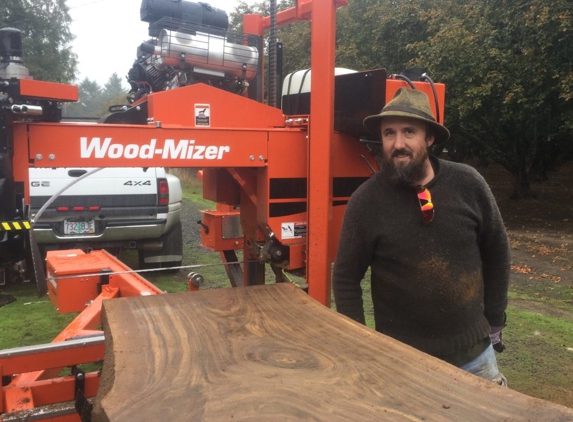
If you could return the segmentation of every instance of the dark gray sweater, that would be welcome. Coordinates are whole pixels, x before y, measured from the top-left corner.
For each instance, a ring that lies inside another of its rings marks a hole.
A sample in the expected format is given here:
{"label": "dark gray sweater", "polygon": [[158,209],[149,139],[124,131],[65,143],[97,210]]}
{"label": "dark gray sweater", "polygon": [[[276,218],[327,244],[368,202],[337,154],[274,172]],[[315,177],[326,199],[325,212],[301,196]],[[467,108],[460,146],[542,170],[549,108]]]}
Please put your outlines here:
{"label": "dark gray sweater", "polygon": [[337,310],[355,320],[365,323],[360,282],[370,266],[376,330],[432,355],[439,356],[463,352],[475,346],[488,336],[491,326],[503,326],[507,298],[510,264],[509,242],[496,202],[486,182],[477,171],[466,165],[431,158],[435,176],[427,186],[431,194],[436,216],[430,224],[424,226],[416,191],[413,187],[389,185],[379,173],[366,182],[352,195],[345,212],[338,251],[334,267],[333,286]]}

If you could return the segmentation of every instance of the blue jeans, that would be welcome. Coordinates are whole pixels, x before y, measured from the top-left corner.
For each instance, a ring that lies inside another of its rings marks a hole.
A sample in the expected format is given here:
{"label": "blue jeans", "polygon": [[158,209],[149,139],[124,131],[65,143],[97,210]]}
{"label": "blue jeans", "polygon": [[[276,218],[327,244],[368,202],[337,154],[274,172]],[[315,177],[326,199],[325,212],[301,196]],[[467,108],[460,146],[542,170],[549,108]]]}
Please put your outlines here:
{"label": "blue jeans", "polygon": [[478,357],[460,367],[462,369],[466,371],[490,381],[494,382],[502,386],[507,386],[507,380],[503,374],[501,374],[498,368],[495,353],[492,345],[490,344]]}

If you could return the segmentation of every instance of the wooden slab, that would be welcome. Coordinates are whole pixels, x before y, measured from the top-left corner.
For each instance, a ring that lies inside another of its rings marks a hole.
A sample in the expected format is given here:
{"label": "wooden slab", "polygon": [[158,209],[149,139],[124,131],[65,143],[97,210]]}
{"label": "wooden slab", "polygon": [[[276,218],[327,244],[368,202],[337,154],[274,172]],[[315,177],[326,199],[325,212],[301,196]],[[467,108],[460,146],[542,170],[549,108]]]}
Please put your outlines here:
{"label": "wooden slab", "polygon": [[109,300],[104,301],[103,312],[106,347],[102,378],[92,417],[93,421],[384,421],[573,421],[573,409],[537,399],[494,385],[367,328],[321,305],[292,284],[269,285]]}

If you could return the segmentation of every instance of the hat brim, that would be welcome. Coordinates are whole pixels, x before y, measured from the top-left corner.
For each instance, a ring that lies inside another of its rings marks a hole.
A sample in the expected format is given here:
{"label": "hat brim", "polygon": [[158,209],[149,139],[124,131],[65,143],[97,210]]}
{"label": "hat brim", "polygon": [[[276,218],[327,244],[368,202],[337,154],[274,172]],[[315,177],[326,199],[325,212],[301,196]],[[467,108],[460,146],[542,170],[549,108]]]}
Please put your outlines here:
{"label": "hat brim", "polygon": [[369,116],[364,119],[363,124],[368,131],[380,138],[380,119],[387,117],[404,117],[411,118],[422,121],[431,125],[433,129],[434,139],[434,145],[440,144],[447,141],[450,136],[449,130],[444,126],[432,120],[426,119],[406,112],[398,111],[387,112]]}

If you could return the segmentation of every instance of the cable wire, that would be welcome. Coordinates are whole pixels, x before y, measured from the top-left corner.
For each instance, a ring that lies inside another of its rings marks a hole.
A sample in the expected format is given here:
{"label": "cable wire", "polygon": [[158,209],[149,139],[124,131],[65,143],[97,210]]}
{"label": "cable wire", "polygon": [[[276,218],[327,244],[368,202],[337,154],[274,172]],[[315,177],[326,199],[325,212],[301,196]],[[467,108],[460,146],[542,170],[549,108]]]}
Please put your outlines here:
{"label": "cable wire", "polygon": [[113,272],[108,272],[102,273],[102,272],[86,274],[79,274],[67,276],[55,277],[47,277],[47,280],[56,281],[76,278],[81,277],[93,277],[105,275],[106,276],[112,275],[131,274],[136,274],[153,272],[164,271],[169,271],[179,269],[192,269],[222,265],[230,265],[252,263],[260,263],[260,260],[243,260],[245,261],[227,262],[216,263],[206,264],[199,264],[180,266],[160,268],[133,270]]}
{"label": "cable wire", "polygon": [[96,168],[86,173],[74,180],[54,194],[40,209],[35,215],[31,221],[33,226],[37,220],[39,220],[41,216],[44,212],[61,194],[74,185],[80,181],[99,171],[104,168]]}

